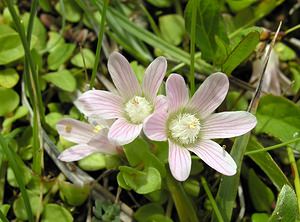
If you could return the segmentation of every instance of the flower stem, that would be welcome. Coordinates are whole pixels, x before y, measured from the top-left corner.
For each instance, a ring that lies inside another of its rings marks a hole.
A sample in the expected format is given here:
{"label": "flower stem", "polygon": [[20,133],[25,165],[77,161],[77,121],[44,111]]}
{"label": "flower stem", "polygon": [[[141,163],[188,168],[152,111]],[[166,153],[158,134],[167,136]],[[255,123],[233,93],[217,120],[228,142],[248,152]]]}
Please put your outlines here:
{"label": "flower stem", "polygon": [[202,176],[201,178],[201,182],[204,189],[211,203],[213,209],[218,221],[220,222],[224,222],[224,221],[220,212],[217,205],[215,200],[208,186],[206,179]]}
{"label": "flower stem", "polygon": [[292,32],[298,30],[296,29],[300,29],[300,24],[297,25],[285,31],[285,35],[286,35]]}
{"label": "flower stem", "polygon": [[297,167],[296,161],[294,156],[293,149],[290,147],[287,148],[288,158],[289,160],[291,165],[292,171],[294,178],[294,184],[296,192],[297,199],[298,205],[298,209],[300,213],[300,184],[299,173]]}
{"label": "flower stem", "polygon": [[267,152],[267,151],[276,149],[284,147],[286,145],[296,142],[300,141],[300,138],[296,138],[296,139],[289,140],[289,141],[278,144],[264,148],[264,149],[257,150],[246,152],[245,155],[251,155],[257,153],[263,152]]}
{"label": "flower stem", "polygon": [[167,183],[167,187],[171,195],[175,205],[179,217],[179,221],[194,222],[198,222],[198,219],[197,214],[195,210],[195,207],[192,202],[188,196],[185,192],[180,182],[176,181],[172,176],[168,170],[167,169],[167,174],[166,179]]}
{"label": "flower stem", "polygon": [[97,44],[96,55],[94,65],[90,82],[90,88],[91,90],[94,86],[96,75],[98,69],[99,59],[100,61],[100,56],[102,45],[102,41],[104,33],[104,28],[106,17],[106,9],[108,8],[109,0],[104,0],[104,5],[102,10],[101,17],[100,29],[98,35],[98,40]]}
{"label": "flower stem", "polygon": [[193,8],[192,13],[191,24],[190,43],[190,60],[191,58],[190,69],[189,79],[190,85],[190,91],[192,95],[195,91],[195,52],[195,46],[196,28],[197,9],[197,2],[196,0],[192,0]]}

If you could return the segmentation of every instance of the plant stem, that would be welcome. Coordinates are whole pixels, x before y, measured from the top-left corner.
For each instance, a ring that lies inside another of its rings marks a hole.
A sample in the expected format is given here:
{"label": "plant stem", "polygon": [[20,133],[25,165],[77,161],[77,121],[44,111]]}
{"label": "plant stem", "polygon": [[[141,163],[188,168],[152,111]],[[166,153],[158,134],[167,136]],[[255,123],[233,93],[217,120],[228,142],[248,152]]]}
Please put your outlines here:
{"label": "plant stem", "polygon": [[167,184],[168,189],[176,207],[179,218],[180,221],[189,222],[198,222],[198,219],[197,214],[195,210],[195,207],[190,199],[185,192],[180,182],[176,181],[172,176],[168,170],[167,169],[167,174],[166,178]]}
{"label": "plant stem", "polygon": [[278,144],[264,148],[265,149],[250,151],[245,153],[245,155],[249,155],[262,152],[267,152],[267,151],[276,149],[284,147],[286,145],[296,142],[300,141],[300,138],[296,138],[296,139],[289,140],[289,141]]}
{"label": "plant stem", "polygon": [[100,59],[100,55],[102,46],[102,41],[104,33],[104,28],[106,17],[106,11],[108,7],[109,1],[110,0],[104,0],[104,5],[102,9],[101,18],[100,29],[98,35],[98,40],[97,44],[96,55],[94,65],[90,82],[90,87],[88,88],[92,89],[94,86],[96,75],[98,68],[98,64]]}
{"label": "plant stem", "polygon": [[300,24],[297,25],[285,31],[285,35],[286,35],[292,32],[298,30],[296,29],[300,29]]}
{"label": "plant stem", "polygon": [[294,184],[296,192],[297,197],[298,207],[299,213],[300,211],[300,185],[299,174],[296,162],[293,151],[293,149],[289,147],[287,149],[288,157],[291,165],[293,176],[294,174]]}
{"label": "plant stem", "polygon": [[197,9],[197,2],[196,0],[192,0],[193,8],[192,13],[191,24],[190,49],[191,60],[190,65],[190,75],[189,73],[190,91],[192,95],[195,91],[195,52],[195,45],[196,31],[196,27]]}
{"label": "plant stem", "polygon": [[218,221],[220,222],[224,222],[224,221],[220,212],[217,205],[215,200],[208,186],[206,179],[202,176],[201,178],[201,182],[204,189],[211,203],[213,209]]}

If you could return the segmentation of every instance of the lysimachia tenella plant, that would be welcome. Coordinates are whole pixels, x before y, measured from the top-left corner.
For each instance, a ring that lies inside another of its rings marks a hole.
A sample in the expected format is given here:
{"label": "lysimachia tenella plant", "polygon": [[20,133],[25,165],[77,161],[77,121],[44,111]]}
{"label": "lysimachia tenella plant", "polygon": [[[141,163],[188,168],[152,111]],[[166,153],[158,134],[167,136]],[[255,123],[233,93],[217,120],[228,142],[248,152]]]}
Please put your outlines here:
{"label": "lysimachia tenella plant", "polygon": [[166,106],[166,104],[164,96],[156,96],[165,75],[167,64],[165,57],[159,57],[154,60],[145,71],[145,73],[142,84],[139,84],[138,80],[125,57],[120,54],[115,52],[109,57],[108,64],[108,69],[112,79],[119,93],[116,94],[102,90],[89,90],[80,97],[77,102],[86,116],[97,115],[104,119],[117,119],[110,128],[108,134],[109,139],[121,145],[128,144],[138,137],[146,121],[153,113],[164,110]]}
{"label": "lysimachia tenella plant", "polygon": [[222,73],[216,73],[209,76],[189,101],[189,96],[188,89],[182,76],[175,74],[170,75],[166,82],[166,91],[168,107],[168,112],[159,112],[150,117],[146,124],[144,129],[145,133],[151,140],[162,141],[168,140],[169,144],[169,163],[170,169],[173,175],[177,180],[182,181],[186,180],[190,174],[191,166],[191,157],[189,151],[194,153],[208,165],[224,175],[234,175],[236,172],[236,164],[230,155],[217,143],[212,140],[213,139],[234,137],[244,134],[254,128],[256,124],[256,118],[248,112],[242,111],[217,113],[213,114],[214,110],[220,105],[225,98],[229,87],[229,82],[227,76]]}
{"label": "lysimachia tenella plant", "polygon": [[[104,142],[108,148],[102,153],[116,153],[119,146],[129,144],[138,137],[143,129],[146,136],[153,141],[169,141],[169,166],[172,174],[178,181],[183,181],[188,178],[191,168],[191,156],[189,151],[194,153],[212,168],[225,175],[234,175],[236,171],[236,164],[230,155],[218,144],[211,139],[236,137],[243,134],[254,128],[256,124],[256,118],[251,114],[245,111],[227,112],[212,114],[225,98],[229,87],[228,77],[222,73],[215,73],[208,77],[190,100],[188,90],[183,77],[177,74],[171,74],[166,82],[166,96],[157,94],[166,72],[167,63],[164,57],[159,57],[152,62],[146,70],[142,84],[140,85],[127,60],[120,54],[115,52],[109,57],[108,68],[113,81],[119,93],[115,94],[102,90],[91,90],[82,94],[76,102],[82,112],[86,115],[114,121],[109,129],[101,129],[100,133],[87,123],[82,123],[72,120],[63,120],[57,126],[59,134],[80,144],[63,152],[60,159],[66,161],[74,161],[95,152],[105,149]],[[71,135],[66,132],[68,123],[77,130],[72,131]],[[88,140],[74,140],[74,138],[81,138],[84,134]],[[78,137],[73,135],[78,132]],[[103,143],[101,137],[96,135],[102,135]],[[77,152],[76,147],[80,147]]]}

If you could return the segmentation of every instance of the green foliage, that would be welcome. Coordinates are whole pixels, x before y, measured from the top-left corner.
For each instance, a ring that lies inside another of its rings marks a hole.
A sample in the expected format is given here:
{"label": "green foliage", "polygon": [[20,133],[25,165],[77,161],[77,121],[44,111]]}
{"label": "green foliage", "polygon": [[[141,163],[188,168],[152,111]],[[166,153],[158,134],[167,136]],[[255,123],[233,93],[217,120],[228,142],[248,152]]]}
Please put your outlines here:
{"label": "green foliage", "polygon": [[82,11],[78,5],[74,1],[70,0],[66,0],[62,1],[58,1],[56,5],[55,4],[55,9],[64,17],[65,17],[66,20],[70,22],[79,22],[81,18],[82,14]]}
{"label": "green foliage", "polygon": [[8,88],[12,88],[13,87],[17,84],[19,80],[19,76],[15,69],[9,68],[8,69],[0,70],[0,87]]}
{"label": "green foliage", "polygon": [[160,16],[159,19],[159,25],[161,33],[162,38],[174,45],[178,45],[181,43],[185,32],[184,21],[183,17],[179,15],[175,14],[168,14],[170,15]]}
{"label": "green foliage", "polygon": [[[257,119],[258,121],[256,130],[259,134],[263,132],[275,137],[284,142],[288,141],[295,138],[299,136],[300,128],[300,108],[295,104],[291,101],[283,97],[268,95],[261,98],[260,104],[257,111]],[[295,149],[300,149],[300,147],[296,145]]]}
{"label": "green foliage", "polygon": [[[218,51],[218,46],[216,43],[215,37],[218,36],[219,40],[227,44],[228,40],[224,27],[224,22],[221,17],[220,13],[222,5],[221,1],[217,0],[196,0],[197,9],[196,28],[196,45],[200,48],[202,53],[203,53],[202,57],[207,60],[214,61],[216,51]],[[185,18],[186,30],[190,32],[191,30],[191,18],[193,6],[192,1],[189,1],[186,7],[185,12]]]}
{"label": "green foliage", "polygon": [[246,37],[242,39],[239,43],[231,52],[228,56],[224,63],[222,67],[222,71],[227,74],[230,75],[234,69],[244,61],[252,53],[259,42],[259,33],[257,32],[250,32]]}
{"label": "green foliage", "polygon": [[276,203],[276,207],[273,212],[270,218],[269,217],[269,222],[273,222],[280,221],[284,222],[295,221],[299,216],[299,214],[297,204],[297,199],[296,195],[294,191],[290,186],[286,185],[285,185],[280,192]]}
{"label": "green foliage", "polygon": [[62,70],[60,71],[54,72],[43,75],[43,79],[51,83],[59,88],[68,92],[72,92],[76,90],[76,80],[69,70]]}
{"label": "green foliage", "polygon": [[[289,184],[290,186],[290,183],[286,176],[282,171],[278,165],[276,163],[270,154],[266,152],[262,152],[250,155],[250,157],[264,172],[269,178],[277,189],[279,192],[285,184]],[[248,144],[247,149],[247,151],[259,150],[263,150],[265,148],[253,137],[251,137]]]}
{"label": "green foliage", "polygon": [[94,153],[78,161],[78,165],[79,165],[81,169],[88,171],[97,171],[105,168],[106,166],[106,164],[105,155],[101,153]]}
{"label": "green foliage", "polygon": [[15,110],[19,104],[19,100],[20,100],[19,96],[16,91],[13,90],[8,88],[4,88],[0,87],[0,99],[1,103],[0,110],[0,116],[3,116]]}
{"label": "green foliage", "polygon": [[41,222],[72,222],[74,221],[72,216],[70,212],[65,208],[64,207],[57,204],[46,204],[43,212]]}
{"label": "green foliage", "polygon": [[[51,70],[56,70],[62,65],[72,56],[73,52],[75,49],[75,44],[69,43],[63,43],[65,42],[56,45],[54,41],[55,48],[50,48],[54,50],[50,52],[50,53],[47,60],[48,64],[48,68]],[[52,45],[51,43],[50,45]]]}
{"label": "green foliage", "polygon": [[94,216],[93,218],[93,222],[120,222],[120,206],[117,204],[112,204],[106,201],[103,201],[98,199],[95,201],[95,205],[93,208],[93,212]]}
{"label": "green foliage", "polygon": [[76,66],[82,68],[92,69],[95,61],[95,54],[89,49],[85,48],[83,49],[71,59],[71,63]]}
{"label": "green foliage", "polygon": [[[5,65],[15,61],[23,57],[24,55],[24,50],[19,36],[17,32],[7,25],[0,24],[0,65]],[[32,36],[31,47],[32,47],[36,44],[37,40],[36,36]]]}
{"label": "green foliage", "polygon": [[275,198],[273,193],[269,187],[265,185],[265,183],[258,177],[253,169],[250,169],[249,173],[248,174],[248,187],[251,199],[254,206],[256,210],[260,212],[263,211],[270,212],[272,205],[273,202]]}
{"label": "green foliage", "polygon": [[68,182],[63,181],[59,181],[59,187],[60,195],[62,200],[70,205],[75,206],[79,206],[83,204],[87,199],[89,195],[90,191],[90,189],[89,185],[80,186],[78,185],[72,184]]}

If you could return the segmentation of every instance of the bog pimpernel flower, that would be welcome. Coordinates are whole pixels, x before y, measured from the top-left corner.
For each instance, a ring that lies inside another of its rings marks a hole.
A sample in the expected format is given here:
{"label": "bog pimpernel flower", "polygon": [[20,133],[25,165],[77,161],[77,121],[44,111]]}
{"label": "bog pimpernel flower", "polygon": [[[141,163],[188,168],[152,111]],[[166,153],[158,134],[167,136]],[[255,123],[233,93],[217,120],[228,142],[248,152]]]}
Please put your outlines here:
{"label": "bog pimpernel flower", "polygon": [[87,116],[96,115],[100,116],[105,119],[117,119],[112,125],[108,133],[109,139],[121,145],[127,144],[133,141],[140,133],[147,118],[152,114],[160,110],[164,109],[166,103],[164,97],[156,95],[164,77],[167,66],[166,58],[162,57],[156,58],[146,69],[142,85],[140,85],[129,64],[125,57],[120,54],[115,52],[109,57],[108,64],[108,69],[112,79],[119,93],[118,95],[102,90],[91,90],[86,92],[78,99],[77,103],[80,105],[81,109]]}
{"label": "bog pimpernel flower", "polygon": [[58,158],[63,161],[70,162],[79,160],[93,153],[97,153],[116,154],[119,148],[116,144],[108,140],[107,136],[108,130],[105,126],[95,125],[68,118],[67,118],[58,122],[56,126],[58,132],[61,136],[69,141],[77,144],[67,149],[60,154]]}
{"label": "bog pimpernel flower", "polygon": [[188,90],[183,77],[177,74],[173,74],[167,79],[166,86],[166,92],[168,107],[168,112],[158,112],[151,116],[144,126],[144,132],[151,140],[162,141],[168,140],[169,144],[169,164],[172,175],[178,180],[182,181],[186,180],[189,175],[191,168],[191,155],[189,151],[193,152],[207,164],[219,172],[225,175],[234,175],[236,172],[236,164],[230,155],[218,144],[211,139],[235,137],[241,135],[251,130],[256,124],[256,118],[251,114],[244,111],[213,113],[216,108],[220,105],[225,98],[229,87],[229,82],[227,76],[222,73],[215,73],[208,77],[199,88],[191,99],[189,100]]}

